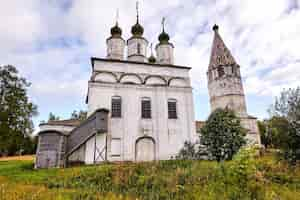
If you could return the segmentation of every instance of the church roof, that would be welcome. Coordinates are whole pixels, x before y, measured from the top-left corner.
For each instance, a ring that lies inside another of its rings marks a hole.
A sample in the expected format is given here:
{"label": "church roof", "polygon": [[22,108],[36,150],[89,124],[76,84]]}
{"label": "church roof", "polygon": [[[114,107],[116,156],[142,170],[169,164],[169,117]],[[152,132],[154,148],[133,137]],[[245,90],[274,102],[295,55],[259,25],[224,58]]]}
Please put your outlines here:
{"label": "church roof", "polygon": [[45,123],[41,123],[40,125],[55,125],[70,126],[76,126],[80,125],[81,121],[76,119],[69,119],[67,120],[52,120]]}
{"label": "church roof", "polygon": [[214,36],[213,43],[211,51],[211,55],[209,65],[209,69],[211,69],[219,66],[228,65],[233,65],[237,64],[229,49],[227,47],[223,41],[218,31],[219,27],[216,25],[215,24],[213,28],[214,32]]}

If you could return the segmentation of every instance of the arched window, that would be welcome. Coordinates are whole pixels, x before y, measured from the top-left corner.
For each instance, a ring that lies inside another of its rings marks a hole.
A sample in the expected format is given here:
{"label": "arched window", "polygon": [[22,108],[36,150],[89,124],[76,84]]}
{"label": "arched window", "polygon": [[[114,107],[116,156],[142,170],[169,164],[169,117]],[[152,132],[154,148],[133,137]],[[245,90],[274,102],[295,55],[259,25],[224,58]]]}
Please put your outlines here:
{"label": "arched window", "polygon": [[137,45],[137,54],[141,54],[141,46],[139,42]]}
{"label": "arched window", "polygon": [[146,97],[143,97],[141,103],[141,115],[142,115],[141,117],[145,119],[147,119],[151,118],[151,102],[150,98]]}
{"label": "arched window", "polygon": [[224,69],[221,65],[219,68],[218,66],[218,77],[221,77],[225,74]]}
{"label": "arched window", "polygon": [[122,111],[121,108],[122,100],[121,102],[121,97],[119,96],[113,96],[111,102],[111,117],[114,118],[120,118],[121,116]]}
{"label": "arched window", "polygon": [[177,103],[176,99],[169,99],[168,102],[168,118],[171,119],[177,119]]}
{"label": "arched window", "polygon": [[232,74],[235,75],[236,75],[236,71],[237,71],[235,66],[232,66]]}

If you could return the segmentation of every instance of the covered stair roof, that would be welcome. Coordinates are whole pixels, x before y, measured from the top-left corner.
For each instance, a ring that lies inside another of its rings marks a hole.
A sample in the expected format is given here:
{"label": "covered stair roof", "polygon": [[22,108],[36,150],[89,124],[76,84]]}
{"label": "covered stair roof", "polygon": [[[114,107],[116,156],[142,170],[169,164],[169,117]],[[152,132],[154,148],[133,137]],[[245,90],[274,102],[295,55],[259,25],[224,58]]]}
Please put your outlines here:
{"label": "covered stair roof", "polygon": [[68,135],[67,144],[66,157],[72,153],[82,145],[89,139],[93,136],[98,133],[103,133],[107,132],[108,124],[108,112],[110,112],[106,109],[98,109],[85,120],[77,127],[71,131],[72,132]]}

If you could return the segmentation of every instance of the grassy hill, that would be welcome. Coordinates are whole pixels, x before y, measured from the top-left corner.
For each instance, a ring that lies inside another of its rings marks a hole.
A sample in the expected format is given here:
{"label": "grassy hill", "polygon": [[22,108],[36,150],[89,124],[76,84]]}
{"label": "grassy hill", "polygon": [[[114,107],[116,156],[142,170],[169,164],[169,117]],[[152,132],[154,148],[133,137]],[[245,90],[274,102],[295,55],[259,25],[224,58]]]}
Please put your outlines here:
{"label": "grassy hill", "polygon": [[61,199],[65,200],[72,199],[105,199],[109,200],[120,199],[126,199],[130,200],[141,199],[201,199],[250,199],[268,199],[266,200],[288,199],[295,200],[300,199],[300,167],[291,168],[286,163],[276,160],[272,154],[268,154],[261,157],[238,156],[232,161],[219,164],[212,161],[165,161],[150,163],[144,163],[134,164],[130,163],[118,164],[106,164],[95,166],[86,166],[63,169],[53,169],[33,170],[33,160],[10,160],[0,161],[0,200],[25,199],[32,200],[39,199]]}

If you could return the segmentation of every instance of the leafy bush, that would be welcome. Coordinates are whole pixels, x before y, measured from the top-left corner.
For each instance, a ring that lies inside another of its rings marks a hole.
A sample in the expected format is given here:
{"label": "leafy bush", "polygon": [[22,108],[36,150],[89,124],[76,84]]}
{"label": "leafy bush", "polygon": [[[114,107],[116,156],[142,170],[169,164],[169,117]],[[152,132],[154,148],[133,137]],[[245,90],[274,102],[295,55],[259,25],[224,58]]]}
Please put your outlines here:
{"label": "leafy bush", "polygon": [[186,141],[184,144],[183,148],[180,151],[176,157],[177,160],[198,160],[202,159],[209,160],[211,157],[208,152],[206,147],[205,146],[198,143],[193,143],[189,141]]}
{"label": "leafy bush", "polygon": [[207,147],[207,150],[212,157],[218,161],[227,160],[231,160],[234,155],[242,146],[246,144],[246,138],[245,140],[246,131],[241,125],[239,119],[235,115],[233,111],[226,109],[225,110],[221,109],[216,109],[209,117],[205,124],[201,130],[201,137],[200,142]]}
{"label": "leafy bush", "polygon": [[253,148],[242,148],[234,157],[232,161],[226,164],[227,163],[221,162],[218,166],[214,178],[215,181],[210,183],[209,187],[213,194],[222,194],[224,199],[261,199],[260,197],[264,196],[263,187],[259,184],[257,184],[256,176],[257,170],[255,160],[256,150]]}
{"label": "leafy bush", "polygon": [[186,141],[184,144],[183,148],[180,151],[178,155],[177,157],[176,155],[176,159],[187,160],[197,160],[198,158],[197,151],[195,147],[195,144],[189,141]]}

